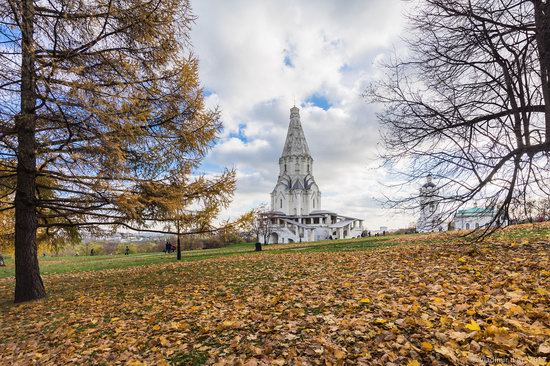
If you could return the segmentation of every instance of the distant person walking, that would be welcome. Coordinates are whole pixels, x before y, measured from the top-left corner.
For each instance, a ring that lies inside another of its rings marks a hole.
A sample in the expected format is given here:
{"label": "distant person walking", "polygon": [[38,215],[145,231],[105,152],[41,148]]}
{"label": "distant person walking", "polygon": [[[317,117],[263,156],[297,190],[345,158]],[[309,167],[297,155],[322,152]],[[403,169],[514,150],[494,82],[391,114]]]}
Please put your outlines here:
{"label": "distant person walking", "polygon": [[6,266],[5,263],[3,256],[0,254],[0,267],[2,267]]}
{"label": "distant person walking", "polygon": [[95,251],[93,247],[90,252],[90,256],[94,256],[95,255]]}
{"label": "distant person walking", "polygon": [[125,253],[123,254],[127,255],[131,254],[130,253],[129,247],[127,246],[126,245]]}

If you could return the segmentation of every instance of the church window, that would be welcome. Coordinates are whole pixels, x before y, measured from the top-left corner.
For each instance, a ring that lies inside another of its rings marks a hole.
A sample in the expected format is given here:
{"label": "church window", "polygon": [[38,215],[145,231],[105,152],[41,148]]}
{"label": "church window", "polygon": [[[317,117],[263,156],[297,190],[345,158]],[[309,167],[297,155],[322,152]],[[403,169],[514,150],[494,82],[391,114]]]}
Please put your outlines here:
{"label": "church window", "polygon": [[467,230],[471,229],[470,228],[470,224],[468,223],[466,223],[465,228]]}
{"label": "church window", "polygon": [[298,209],[294,208],[294,215],[297,215],[297,210]]}
{"label": "church window", "polygon": [[315,208],[315,199],[313,199],[313,208]]}
{"label": "church window", "polygon": [[478,229],[479,227],[479,223],[475,223],[475,228]]}
{"label": "church window", "polygon": [[299,172],[299,163],[296,163],[295,166],[295,171],[298,172]]}
{"label": "church window", "polygon": [[280,208],[284,207],[283,206],[283,202],[281,198],[280,200]]}
{"label": "church window", "polygon": [[287,171],[287,164],[284,164],[284,173],[288,172]]}
{"label": "church window", "polygon": [[307,164],[307,172],[310,173],[310,166],[311,165]]}

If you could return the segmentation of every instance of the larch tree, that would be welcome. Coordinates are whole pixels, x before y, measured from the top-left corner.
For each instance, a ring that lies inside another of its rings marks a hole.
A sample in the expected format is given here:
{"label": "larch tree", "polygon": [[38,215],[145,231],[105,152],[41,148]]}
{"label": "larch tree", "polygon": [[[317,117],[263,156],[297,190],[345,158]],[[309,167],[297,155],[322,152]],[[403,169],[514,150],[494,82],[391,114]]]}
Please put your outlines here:
{"label": "larch tree", "polygon": [[[496,210],[494,225],[509,220],[512,208],[526,207],[533,197],[547,197],[550,192],[550,2],[543,0],[420,0],[414,2],[409,15],[409,25],[404,40],[407,50],[383,63],[384,77],[372,84],[365,94],[370,101],[382,104],[384,108],[378,116],[382,126],[383,156],[385,164],[399,176],[400,183],[409,186],[431,173],[440,185],[433,199],[447,215],[441,215],[442,219],[450,218],[457,209],[474,200],[481,199]],[[418,205],[418,194],[413,194],[390,201],[394,206],[415,209]]]}
{"label": "larch tree", "polygon": [[75,229],[90,229],[100,227],[163,231],[162,224],[174,220],[173,212],[186,213],[177,219],[191,233],[211,228],[204,223],[211,219],[218,208],[228,204],[235,187],[234,172],[226,170],[218,176],[207,178],[196,173],[197,168],[217,137],[221,127],[218,111],[206,109],[198,75],[198,61],[191,51],[189,35],[194,18],[188,0],[96,0],[84,1],[64,0],[32,1],[0,0],[0,176],[7,191],[1,196],[2,212],[13,210],[16,277],[15,302],[21,302],[44,297],[46,293],[40,275],[37,254],[37,235],[73,235]]}

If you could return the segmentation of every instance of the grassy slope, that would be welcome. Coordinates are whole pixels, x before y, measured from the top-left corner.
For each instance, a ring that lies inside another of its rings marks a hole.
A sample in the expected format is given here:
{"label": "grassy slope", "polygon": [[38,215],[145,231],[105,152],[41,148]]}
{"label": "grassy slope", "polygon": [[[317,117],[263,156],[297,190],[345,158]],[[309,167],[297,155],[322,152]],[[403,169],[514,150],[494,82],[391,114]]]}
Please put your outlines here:
{"label": "grassy slope", "polygon": [[[175,262],[175,255],[167,255],[163,253],[143,253],[128,255],[112,255],[76,257],[72,256],[62,257],[40,257],[40,263],[42,275],[72,272],[103,270]],[[377,237],[344,240],[326,241],[307,243],[283,244],[264,246],[264,251],[270,254],[275,254],[299,252],[332,252],[366,250],[378,247],[428,240],[439,240],[437,235],[430,237],[419,235],[409,235]],[[528,224],[515,226],[495,234],[491,240],[512,241],[519,242],[526,240],[550,240],[550,222],[532,225]],[[254,253],[254,244],[239,243],[223,248],[183,252],[183,261],[192,261],[231,255],[250,254]],[[13,257],[6,256],[6,267],[0,267],[0,279],[14,277],[14,264]],[[441,238],[447,238],[444,234]]]}
{"label": "grassy slope", "polygon": [[[141,254],[121,255],[83,256],[49,257],[40,257],[41,274],[46,275],[60,273],[101,270],[108,269],[126,268],[136,266],[161,264],[175,261],[175,254],[169,255],[162,253],[139,253]],[[324,241],[309,243],[264,246],[264,250],[270,254],[290,252],[339,251],[358,250],[392,244],[391,239],[396,237],[389,236],[385,237],[373,237],[365,239],[357,239],[334,241]],[[248,244],[240,243],[223,248],[204,250],[198,250],[183,252],[183,261],[192,261],[224,256],[243,254],[254,252],[254,244]],[[13,257],[6,257],[6,267],[0,267],[0,278],[13,277],[15,272]]]}

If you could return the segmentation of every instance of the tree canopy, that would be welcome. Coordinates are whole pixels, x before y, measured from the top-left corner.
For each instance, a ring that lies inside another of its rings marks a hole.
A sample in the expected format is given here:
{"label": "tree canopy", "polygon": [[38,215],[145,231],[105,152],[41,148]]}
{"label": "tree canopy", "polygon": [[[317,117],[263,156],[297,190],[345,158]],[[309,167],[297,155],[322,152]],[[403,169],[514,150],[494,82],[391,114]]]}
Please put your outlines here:
{"label": "tree canopy", "polygon": [[[547,1],[533,0],[513,0],[509,1],[423,0],[416,3],[409,17],[409,26],[405,40],[407,51],[384,63],[385,77],[373,84],[366,94],[371,101],[383,103],[385,109],[378,115],[383,127],[384,157],[385,163],[399,173],[404,183],[416,182],[431,173],[441,186],[434,198],[450,215],[471,200],[483,199],[486,205],[498,208],[494,222],[506,220],[512,207],[524,206],[530,197],[550,195],[549,157],[550,145],[550,5]],[[402,207],[413,208],[417,206],[416,194],[393,202]]]}

